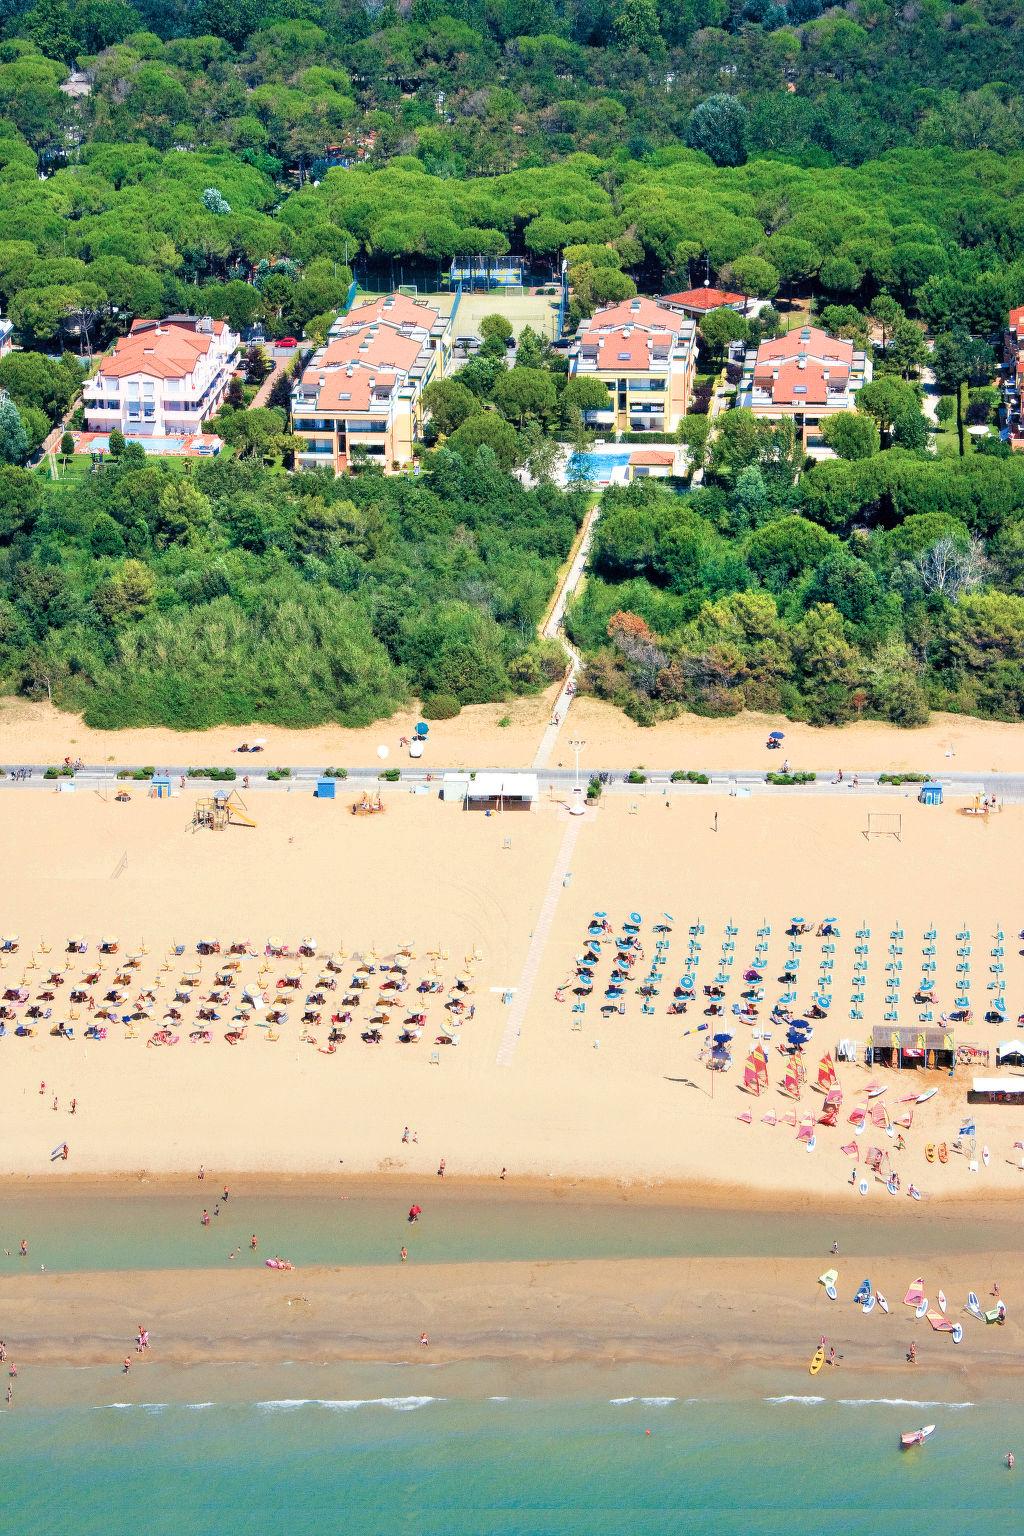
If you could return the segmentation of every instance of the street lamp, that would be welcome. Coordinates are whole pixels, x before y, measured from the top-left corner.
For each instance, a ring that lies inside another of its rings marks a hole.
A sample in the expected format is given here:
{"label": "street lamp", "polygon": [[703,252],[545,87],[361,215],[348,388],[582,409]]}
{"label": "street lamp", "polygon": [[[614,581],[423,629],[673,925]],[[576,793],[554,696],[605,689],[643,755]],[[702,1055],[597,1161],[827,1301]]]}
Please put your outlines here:
{"label": "street lamp", "polygon": [[569,741],[569,745],[575,756],[575,778],[573,790],[573,800],[570,806],[570,815],[583,815],[585,807],[581,799],[582,790],[580,780],[580,755],[586,744],[584,739],[574,738]]}

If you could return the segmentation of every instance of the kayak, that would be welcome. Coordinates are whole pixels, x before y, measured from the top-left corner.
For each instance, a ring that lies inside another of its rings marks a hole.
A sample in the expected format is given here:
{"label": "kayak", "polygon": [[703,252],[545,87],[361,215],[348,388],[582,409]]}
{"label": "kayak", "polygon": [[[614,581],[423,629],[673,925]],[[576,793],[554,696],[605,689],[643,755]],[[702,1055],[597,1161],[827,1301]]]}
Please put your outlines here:
{"label": "kayak", "polygon": [[902,1449],[906,1449],[921,1445],[934,1433],[936,1426],[932,1424],[913,1431],[901,1433],[900,1440]]}
{"label": "kayak", "polygon": [[809,1366],[809,1373],[814,1376],[819,1372],[823,1365],[825,1357],[825,1351],[823,1347],[819,1346],[812,1359]]}
{"label": "kayak", "polygon": [[962,1342],[963,1334],[963,1328],[961,1324],[957,1323],[953,1327],[951,1331],[951,1335],[954,1342],[958,1344]]}

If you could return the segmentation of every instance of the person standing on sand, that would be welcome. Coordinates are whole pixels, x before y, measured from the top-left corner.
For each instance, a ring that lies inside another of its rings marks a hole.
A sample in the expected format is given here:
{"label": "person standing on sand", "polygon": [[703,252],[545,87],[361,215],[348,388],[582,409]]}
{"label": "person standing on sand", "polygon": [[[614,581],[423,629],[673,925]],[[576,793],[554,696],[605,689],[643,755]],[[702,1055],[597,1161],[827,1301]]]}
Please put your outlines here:
{"label": "person standing on sand", "polygon": [[130,1357],[125,1357],[123,1361],[123,1374],[128,1375],[130,1371],[132,1362]]}
{"label": "person standing on sand", "polygon": [[831,1248],[831,1254],[834,1256],[838,1256],[839,1252],[839,1246],[838,1241],[834,1241]]}
{"label": "person standing on sand", "polygon": [[503,1166],[500,1173],[499,1177],[501,1181],[505,1181],[506,1179],[507,1170],[505,1166]]}
{"label": "person standing on sand", "polygon": [[203,1181],[205,1178],[205,1167],[201,1165],[197,1176],[199,1181]]}
{"label": "person standing on sand", "polygon": [[420,1344],[426,1348],[429,1344],[429,1336],[427,1332],[423,1331],[420,1336]]}
{"label": "person standing on sand", "polygon": [[227,1186],[225,1186],[222,1197],[222,1202],[225,1203],[229,1200],[229,1191]]}
{"label": "person standing on sand", "polygon": [[410,1130],[407,1124],[403,1130],[402,1141],[404,1143],[408,1143],[410,1139]]}
{"label": "person standing on sand", "polygon": [[59,1108],[59,1098],[55,1095],[53,1099],[52,1108],[54,1112],[57,1112]]}
{"label": "person standing on sand", "polygon": [[446,1162],[445,1158],[442,1157],[439,1164],[437,1172],[437,1176],[442,1179],[445,1177]]}

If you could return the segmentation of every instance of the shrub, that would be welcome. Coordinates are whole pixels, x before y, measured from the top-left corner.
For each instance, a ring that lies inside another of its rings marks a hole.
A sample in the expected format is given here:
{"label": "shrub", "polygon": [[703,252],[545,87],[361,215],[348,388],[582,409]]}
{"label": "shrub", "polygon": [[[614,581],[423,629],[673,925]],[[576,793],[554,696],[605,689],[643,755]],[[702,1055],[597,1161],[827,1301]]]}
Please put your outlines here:
{"label": "shrub", "polygon": [[279,781],[291,778],[291,769],[287,767],[269,770],[266,776],[269,781]]}
{"label": "shrub", "polygon": [[186,777],[193,779],[207,779],[212,781],[225,782],[233,781],[238,777],[235,768],[205,767],[198,767],[186,769]]}
{"label": "shrub", "polygon": [[423,700],[421,704],[421,712],[426,720],[444,720],[456,717],[461,712],[461,706],[458,700],[453,695],[445,694],[435,694]]}
{"label": "shrub", "polygon": [[905,773],[892,774],[884,773],[879,776],[878,783],[898,786],[907,783],[924,783],[929,781],[929,775],[916,772],[903,772]]}
{"label": "shrub", "polygon": [[686,782],[700,784],[706,784],[710,783],[710,776],[702,772],[690,770],[675,770],[671,775],[671,782]]}
{"label": "shrub", "polygon": [[340,767],[342,768],[327,768],[324,772],[324,777],[332,778],[340,780],[348,779],[348,768]]}
{"label": "shrub", "polygon": [[74,771],[69,765],[62,765],[60,766],[50,766],[45,769],[44,774],[44,779],[55,779],[63,777],[73,777]]}
{"label": "shrub", "polygon": [[782,786],[790,786],[811,783],[816,781],[816,774],[812,772],[796,772],[787,774],[770,772],[766,776],[766,782],[773,785]]}
{"label": "shrub", "polygon": [[597,776],[592,776],[589,781],[587,788],[586,797],[589,802],[597,801],[601,796],[603,789],[603,784],[601,778]]}
{"label": "shrub", "polygon": [[385,782],[398,782],[401,777],[401,769],[397,768],[388,768],[380,771],[379,778]]}
{"label": "shrub", "polygon": [[499,719],[497,723],[498,727],[503,729],[511,727],[512,722],[511,718],[509,715],[505,715]]}
{"label": "shrub", "polygon": [[639,785],[647,783],[647,778],[645,774],[635,769],[630,771],[626,778],[626,783]]}

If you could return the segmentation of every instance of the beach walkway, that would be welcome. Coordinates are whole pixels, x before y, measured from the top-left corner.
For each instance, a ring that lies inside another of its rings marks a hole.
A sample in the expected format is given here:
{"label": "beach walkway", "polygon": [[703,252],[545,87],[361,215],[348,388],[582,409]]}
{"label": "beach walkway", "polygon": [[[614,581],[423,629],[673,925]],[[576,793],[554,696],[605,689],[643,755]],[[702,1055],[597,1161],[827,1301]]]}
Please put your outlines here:
{"label": "beach walkway", "polygon": [[533,760],[533,767],[536,771],[547,767],[575,693],[576,678],[582,666],[582,656],[564,633],[563,624],[568,602],[578,589],[585,572],[595,527],[600,514],[599,499],[587,512],[578,546],[567,570],[549,615],[541,629],[542,637],[558,639],[569,657],[569,666],[561,688],[552,707],[551,721],[544,731]]}
{"label": "beach walkway", "polygon": [[585,817],[569,817],[539,914],[533,929],[528,953],[495,1060],[500,1067],[511,1064],[522,1026],[528,1010],[559,900]]}

